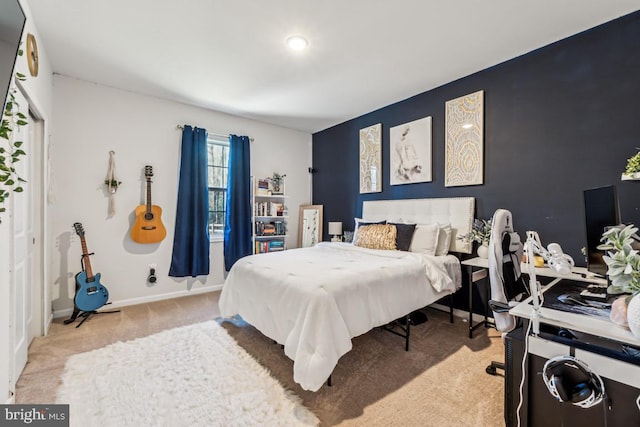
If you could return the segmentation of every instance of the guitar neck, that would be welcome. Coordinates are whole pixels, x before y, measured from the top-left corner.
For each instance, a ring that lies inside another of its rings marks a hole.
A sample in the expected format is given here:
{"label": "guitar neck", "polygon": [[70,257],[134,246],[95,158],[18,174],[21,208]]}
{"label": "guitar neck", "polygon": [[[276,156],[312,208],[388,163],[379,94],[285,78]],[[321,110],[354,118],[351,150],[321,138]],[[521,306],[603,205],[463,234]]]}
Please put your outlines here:
{"label": "guitar neck", "polygon": [[86,237],[82,236],[79,238],[81,239],[82,255],[82,256],[87,277],[88,280],[93,278],[92,268],[90,262],[89,253],[87,249],[85,238]]}
{"label": "guitar neck", "polygon": [[147,179],[146,204],[146,212],[149,213],[151,212],[152,203],[151,202],[151,180],[149,176]]}

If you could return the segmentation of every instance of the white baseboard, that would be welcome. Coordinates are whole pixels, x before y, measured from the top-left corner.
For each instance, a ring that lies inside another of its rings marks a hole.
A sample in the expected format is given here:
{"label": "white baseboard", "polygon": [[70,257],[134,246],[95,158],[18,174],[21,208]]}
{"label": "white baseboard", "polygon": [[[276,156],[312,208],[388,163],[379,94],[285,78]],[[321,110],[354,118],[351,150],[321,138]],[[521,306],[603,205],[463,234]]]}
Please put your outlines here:
{"label": "white baseboard", "polygon": [[[211,292],[220,291],[224,285],[220,284],[220,285],[209,286],[190,290],[185,290],[161,294],[118,301],[113,302],[104,307],[107,309],[114,309],[134,305],[159,301],[169,299]],[[67,317],[72,315],[73,311],[73,307],[69,309],[57,310],[53,312],[53,318]]]}

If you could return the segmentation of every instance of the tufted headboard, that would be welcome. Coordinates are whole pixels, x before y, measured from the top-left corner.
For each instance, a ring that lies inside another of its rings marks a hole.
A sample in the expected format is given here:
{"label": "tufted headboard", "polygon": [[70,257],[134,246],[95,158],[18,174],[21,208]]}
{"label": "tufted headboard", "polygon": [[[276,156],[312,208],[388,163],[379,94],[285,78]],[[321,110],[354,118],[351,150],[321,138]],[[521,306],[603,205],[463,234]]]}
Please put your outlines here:
{"label": "tufted headboard", "polygon": [[367,220],[385,220],[396,221],[401,219],[405,222],[424,224],[433,224],[437,223],[444,224],[450,223],[452,227],[452,235],[450,247],[450,251],[468,254],[472,253],[472,243],[460,240],[457,238],[471,231],[474,218],[475,200],[472,196],[451,198],[406,199],[396,200],[386,200],[364,201],[362,217]]}

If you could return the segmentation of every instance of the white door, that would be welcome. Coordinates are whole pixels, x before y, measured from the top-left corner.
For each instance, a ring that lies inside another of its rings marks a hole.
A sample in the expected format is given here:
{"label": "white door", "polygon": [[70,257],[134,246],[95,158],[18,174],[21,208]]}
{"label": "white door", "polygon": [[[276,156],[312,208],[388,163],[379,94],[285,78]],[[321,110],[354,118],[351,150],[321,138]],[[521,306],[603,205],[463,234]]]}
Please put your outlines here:
{"label": "white door", "polygon": [[[31,265],[32,242],[30,198],[29,191],[21,193],[12,193],[8,200],[12,206],[13,232],[14,237],[13,254],[13,272],[10,282],[13,305],[13,353],[14,361],[13,380],[15,384],[26,364],[29,344],[29,322],[32,318],[31,299],[32,278],[30,265]],[[15,164],[16,170],[19,176],[25,179],[29,180],[29,130],[27,125],[13,131],[13,141],[23,141],[22,148],[28,155]],[[15,96],[21,112],[28,117],[28,103],[19,90],[16,90]]]}

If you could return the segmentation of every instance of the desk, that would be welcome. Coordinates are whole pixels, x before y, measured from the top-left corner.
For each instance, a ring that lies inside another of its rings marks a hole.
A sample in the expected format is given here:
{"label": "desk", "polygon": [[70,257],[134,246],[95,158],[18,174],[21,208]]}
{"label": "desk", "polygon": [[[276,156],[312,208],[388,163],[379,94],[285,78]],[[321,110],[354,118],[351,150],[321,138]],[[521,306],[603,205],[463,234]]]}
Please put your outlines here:
{"label": "desk", "polygon": [[[640,425],[640,411],[635,402],[640,393],[640,357],[629,355],[628,349],[640,350],[640,339],[634,337],[629,330],[613,323],[607,319],[542,307],[540,322],[541,334],[526,336],[526,325],[509,333],[505,340],[506,349],[505,418],[507,426],[515,425],[519,401],[519,385],[524,374],[523,403],[520,413],[522,427],[577,425],[584,427],[599,426],[619,426]],[[540,374],[546,360],[560,355],[573,355],[585,363],[603,379],[606,393],[606,402],[588,409],[582,409],[568,403],[560,403],[553,398],[546,388]],[[511,314],[522,318],[525,324],[529,321],[533,308],[528,298],[510,310]],[[563,279],[555,279],[542,290],[546,294]],[[525,350],[528,354],[523,372],[521,368]],[[568,337],[566,331],[572,333]]]}
{"label": "desk", "polygon": [[[484,320],[474,325],[472,308],[473,300],[473,284],[488,276],[488,259],[479,257],[475,257],[461,262],[461,264],[467,267],[469,290],[468,299],[469,321],[469,338],[473,338],[473,331],[478,327],[482,325],[486,327],[494,326],[489,321],[487,316],[488,308],[485,306],[484,315]],[[606,283],[605,279],[588,278],[588,269],[581,267],[574,267],[569,275],[561,275],[556,271],[547,267],[536,267],[535,272],[537,276],[553,278],[567,278],[572,280],[589,282],[590,283]],[[521,263],[521,273],[526,274],[529,270],[529,265],[525,263]],[[489,292],[487,289],[487,303],[489,298]]]}

